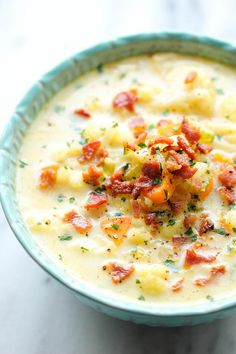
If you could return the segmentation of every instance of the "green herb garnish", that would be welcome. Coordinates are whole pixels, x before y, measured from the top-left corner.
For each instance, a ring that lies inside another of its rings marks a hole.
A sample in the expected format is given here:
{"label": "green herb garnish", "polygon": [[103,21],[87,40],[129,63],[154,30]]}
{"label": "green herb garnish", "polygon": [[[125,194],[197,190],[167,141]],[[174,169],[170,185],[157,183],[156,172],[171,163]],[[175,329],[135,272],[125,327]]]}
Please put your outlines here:
{"label": "green herb garnish", "polygon": [[142,142],[137,145],[141,148],[146,148],[148,146],[144,143]]}
{"label": "green herb garnish", "polygon": [[119,225],[117,224],[113,224],[111,225],[114,230],[119,230]]}
{"label": "green herb garnish", "polygon": [[70,197],[69,199],[69,203],[73,204],[76,200],[75,197]]}
{"label": "green herb garnish", "polygon": [[63,234],[59,236],[58,237],[60,241],[67,241],[72,240],[72,236],[69,234],[65,234],[67,233]]}
{"label": "green herb garnish", "polygon": [[142,295],[141,294],[138,298],[138,300],[143,301],[145,301],[145,297]]}
{"label": "green herb garnish", "polygon": [[24,167],[28,166],[28,163],[24,162],[26,161],[20,160],[19,161],[19,166],[20,168],[24,168]]}
{"label": "green herb garnish", "polygon": [[226,229],[220,228],[216,229],[214,229],[214,232],[221,235],[227,235],[226,231],[224,230]]}
{"label": "green herb garnish", "polygon": [[162,179],[160,178],[154,178],[153,182],[154,186],[157,186],[161,184],[162,183]]}
{"label": "green herb garnish", "polygon": [[186,230],[185,235],[188,235],[189,236],[193,234],[193,232],[192,227],[189,227],[187,231]]}
{"label": "green herb garnish", "polygon": [[57,201],[60,203],[64,201],[65,199],[65,195],[61,194],[60,193],[57,197]]}
{"label": "green herb garnish", "polygon": [[173,226],[175,224],[175,220],[173,219],[169,219],[167,226]]}

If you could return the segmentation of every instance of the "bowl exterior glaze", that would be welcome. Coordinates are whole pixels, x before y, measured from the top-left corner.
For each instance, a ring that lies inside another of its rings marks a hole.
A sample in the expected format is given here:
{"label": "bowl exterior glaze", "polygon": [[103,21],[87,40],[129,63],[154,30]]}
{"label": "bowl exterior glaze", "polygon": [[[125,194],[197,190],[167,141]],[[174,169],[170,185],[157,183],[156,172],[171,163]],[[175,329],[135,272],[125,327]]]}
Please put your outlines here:
{"label": "bowl exterior glaze", "polygon": [[35,119],[42,108],[54,95],[82,74],[106,63],[137,55],[161,52],[174,52],[203,57],[236,67],[236,48],[226,43],[205,37],[201,37],[180,33],[152,33],[132,36],[101,44],[79,53],[68,59],[42,77],[30,90],[18,105],[2,136],[0,146],[0,180],[1,202],[7,219],[14,233],[22,245],[29,254],[39,265],[76,295],[81,301],[97,310],[117,318],[154,326],[172,326],[193,325],[224,317],[236,312],[236,299],[229,298],[214,302],[192,307],[180,306],[173,308],[163,308],[151,305],[146,307],[114,298],[105,294],[102,295],[83,284],[76,282],[54,264],[39,248],[30,235],[23,221],[17,203],[15,187],[15,178],[16,166],[18,159],[17,155],[26,131],[31,123]]}

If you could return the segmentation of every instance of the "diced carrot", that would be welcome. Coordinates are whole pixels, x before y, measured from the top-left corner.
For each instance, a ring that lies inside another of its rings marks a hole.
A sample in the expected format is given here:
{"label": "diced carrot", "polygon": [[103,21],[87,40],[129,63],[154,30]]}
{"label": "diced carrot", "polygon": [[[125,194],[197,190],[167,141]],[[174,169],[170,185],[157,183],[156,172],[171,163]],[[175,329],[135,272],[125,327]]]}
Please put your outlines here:
{"label": "diced carrot", "polygon": [[152,190],[147,192],[146,195],[154,204],[161,204],[165,202],[171,198],[175,189],[175,184],[173,180],[169,175],[168,175],[164,177],[161,184],[157,186],[155,186]]}
{"label": "diced carrot", "polygon": [[213,190],[214,182],[213,178],[211,178],[208,185],[207,186],[205,190],[199,193],[198,194],[199,198],[202,200],[206,199],[206,198],[211,192]]}
{"label": "diced carrot", "polygon": [[113,240],[118,247],[121,243],[125,235],[131,224],[131,218],[129,217],[108,217],[108,218],[102,221],[101,221],[100,225],[105,234]]}
{"label": "diced carrot", "polygon": [[57,165],[49,165],[51,166],[47,166],[41,169],[39,187],[41,189],[46,189],[55,185],[57,177],[57,173],[59,166]]}

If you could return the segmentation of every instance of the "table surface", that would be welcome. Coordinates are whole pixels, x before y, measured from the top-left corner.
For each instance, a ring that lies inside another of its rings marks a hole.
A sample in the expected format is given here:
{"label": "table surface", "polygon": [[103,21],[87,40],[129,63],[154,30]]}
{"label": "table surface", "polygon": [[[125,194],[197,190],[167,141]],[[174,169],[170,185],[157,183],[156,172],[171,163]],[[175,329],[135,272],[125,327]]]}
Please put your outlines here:
{"label": "table surface", "polygon": [[[192,327],[172,328],[153,328],[120,321],[96,312],[82,304],[33,262],[14,237],[0,209],[1,246],[0,251],[0,277],[1,281],[0,300],[0,354],[73,354],[77,353],[94,354],[119,354],[123,353],[132,354],[174,353],[179,354],[229,354],[236,353],[236,316],[209,324]],[[167,30],[172,31],[183,31],[217,37],[236,43],[236,34],[234,17],[235,11],[235,0],[229,0],[154,0],[93,0],[63,0],[59,1],[53,0],[0,0],[0,41],[1,45],[0,66],[0,131],[24,92],[46,71],[65,58],[82,49],[101,41],[124,35],[135,33]]]}

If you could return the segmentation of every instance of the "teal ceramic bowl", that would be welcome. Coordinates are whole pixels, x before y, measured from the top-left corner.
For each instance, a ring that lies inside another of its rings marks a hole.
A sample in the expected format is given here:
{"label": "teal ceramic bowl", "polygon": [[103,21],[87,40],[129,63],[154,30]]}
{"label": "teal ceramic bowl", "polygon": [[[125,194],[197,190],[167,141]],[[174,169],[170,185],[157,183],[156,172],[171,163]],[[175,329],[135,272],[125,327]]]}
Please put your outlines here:
{"label": "teal ceramic bowl", "polygon": [[193,306],[179,306],[175,308],[165,308],[152,305],[144,307],[92,291],[84,285],[76,282],[54,264],[39,248],[32,239],[23,222],[17,203],[15,189],[15,178],[17,155],[26,131],[31,123],[35,119],[42,108],[54,95],[79,76],[91,69],[103,64],[139,54],[149,54],[157,52],[174,52],[209,58],[230,65],[236,66],[236,48],[226,43],[208,38],[183,34],[161,33],[157,34],[153,33],[132,36],[101,44],[79,53],[70,58],[42,77],[30,90],[18,105],[3,134],[0,147],[0,169],[1,173],[0,180],[2,206],[9,223],[14,233],[22,245],[31,257],[44,269],[79,298],[83,303],[87,304],[97,310],[121,319],[154,326],[170,326],[193,325],[224,317],[236,312],[236,298],[227,298],[220,301]]}

